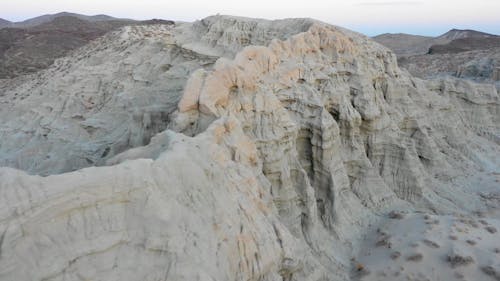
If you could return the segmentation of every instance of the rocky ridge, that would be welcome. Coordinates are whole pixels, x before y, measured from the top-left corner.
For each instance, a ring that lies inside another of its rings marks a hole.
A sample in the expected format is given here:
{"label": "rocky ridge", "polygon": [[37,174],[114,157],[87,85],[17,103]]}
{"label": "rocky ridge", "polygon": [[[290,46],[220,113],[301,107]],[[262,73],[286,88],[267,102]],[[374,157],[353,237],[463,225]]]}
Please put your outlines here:
{"label": "rocky ridge", "polygon": [[[474,175],[499,172],[500,138],[500,101],[496,87],[453,78],[425,82],[399,69],[393,52],[356,33],[309,19],[267,21],[216,15],[191,24],[126,27],[88,45],[28,81],[10,82],[1,98],[1,164],[39,174],[53,174],[44,178],[10,168],[0,168],[0,205],[2,254],[9,262],[0,263],[0,278],[23,280],[74,280],[78,279],[139,280],[351,280],[359,278],[351,258],[359,253],[363,233],[393,209],[447,214],[491,211],[499,191],[492,188],[486,197],[475,185]],[[58,257],[49,261],[42,256]]]}

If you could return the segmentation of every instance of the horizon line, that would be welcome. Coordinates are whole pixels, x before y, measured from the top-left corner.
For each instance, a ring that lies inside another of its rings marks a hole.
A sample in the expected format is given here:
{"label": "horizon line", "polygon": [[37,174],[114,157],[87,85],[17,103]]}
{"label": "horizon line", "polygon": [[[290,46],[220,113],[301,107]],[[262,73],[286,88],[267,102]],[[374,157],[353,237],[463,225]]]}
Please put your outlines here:
{"label": "horizon line", "polygon": [[[376,26],[366,23],[362,24],[358,23],[351,23],[337,24],[323,20],[318,20],[330,24],[344,27],[371,37],[388,34],[403,34],[419,36],[433,37],[442,35],[452,30],[471,31],[476,31],[486,33],[493,35],[500,36],[500,34],[490,31],[486,27],[485,29],[470,27],[459,28],[450,26],[457,26],[464,25],[464,23],[448,24],[448,28],[443,29],[444,24],[440,22],[441,28],[436,28],[436,31],[432,32],[412,32],[407,29],[416,29],[418,25],[417,23],[391,24],[386,23]],[[117,19],[133,20],[137,21],[154,19],[173,20],[160,17],[144,17],[140,18],[136,17],[122,17],[116,16],[106,13],[89,14],[67,11],[68,10],[58,12],[41,14],[33,17],[27,16],[21,20],[13,21],[5,17],[0,17],[0,18],[14,24],[21,23],[33,19],[44,16],[63,14],[71,14],[91,17],[100,16],[108,16]],[[388,26],[393,26],[395,25],[404,26],[407,28],[401,28],[400,31],[394,31],[394,28],[388,28]],[[375,27],[379,30],[385,29],[388,31],[370,32],[366,32],[368,29]],[[284,18],[268,19],[269,20],[276,20],[290,18],[298,18],[296,17],[282,17]],[[491,25],[491,23],[477,23],[480,25]],[[315,17],[303,17],[317,20]],[[175,21],[185,21],[189,22],[189,20],[174,20]],[[194,21],[199,20],[204,18],[191,20]],[[212,15],[208,15],[205,17],[214,16]],[[470,23],[466,25],[474,25]],[[235,15],[227,15],[230,16],[237,16]],[[444,32],[441,30],[448,30]],[[412,0],[407,2],[413,2]],[[500,23],[498,23],[499,27]]]}

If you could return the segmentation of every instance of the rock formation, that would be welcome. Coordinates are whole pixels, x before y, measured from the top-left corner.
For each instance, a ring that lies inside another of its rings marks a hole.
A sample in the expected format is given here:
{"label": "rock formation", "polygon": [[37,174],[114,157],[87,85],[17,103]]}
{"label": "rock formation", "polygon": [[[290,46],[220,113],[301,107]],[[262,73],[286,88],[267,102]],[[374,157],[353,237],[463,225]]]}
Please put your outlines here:
{"label": "rock formation", "polygon": [[362,35],[310,19],[270,21],[215,15],[194,23],[126,27],[95,41],[28,80],[22,77],[4,84],[0,114],[0,164],[13,168],[0,168],[0,279],[14,280],[351,280],[370,274],[364,266],[353,264],[352,258],[360,251],[362,235],[393,209],[441,214],[491,211],[500,200],[498,184],[475,186],[479,175],[493,182],[500,167],[500,100],[495,86],[451,78],[431,81],[420,80],[399,69],[394,53]]}

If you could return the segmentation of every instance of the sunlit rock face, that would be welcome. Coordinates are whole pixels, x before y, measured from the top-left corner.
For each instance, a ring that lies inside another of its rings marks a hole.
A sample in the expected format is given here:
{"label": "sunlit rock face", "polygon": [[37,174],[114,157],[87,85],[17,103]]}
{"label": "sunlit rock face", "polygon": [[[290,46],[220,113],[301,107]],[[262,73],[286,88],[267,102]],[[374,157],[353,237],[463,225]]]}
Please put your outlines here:
{"label": "sunlit rock face", "polygon": [[493,85],[480,85],[457,79],[427,81],[415,78],[398,68],[394,54],[368,38],[348,30],[307,19],[269,21],[216,15],[197,22],[165,26],[127,27],[91,43],[26,83],[12,83],[1,98],[0,163],[13,168],[0,168],[0,224],[1,242],[0,279],[14,280],[352,280],[352,258],[360,248],[362,234],[384,214],[395,208],[438,213],[486,211],[485,199],[472,188],[472,174],[500,170],[500,100]]}

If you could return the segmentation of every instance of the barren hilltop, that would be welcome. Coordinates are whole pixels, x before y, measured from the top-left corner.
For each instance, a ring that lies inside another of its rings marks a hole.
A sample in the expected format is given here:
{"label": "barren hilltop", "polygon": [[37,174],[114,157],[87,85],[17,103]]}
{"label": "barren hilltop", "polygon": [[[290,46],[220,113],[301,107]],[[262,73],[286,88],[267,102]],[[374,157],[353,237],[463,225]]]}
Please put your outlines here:
{"label": "barren hilltop", "polygon": [[125,19],[118,19],[104,15],[88,16],[65,12],[51,15],[45,15],[21,22],[6,24],[3,29],[0,21],[0,79],[11,78],[26,74],[33,73],[46,68],[53,64],[54,60],[68,54],[72,51],[85,45],[91,41],[98,38],[111,31],[127,25],[148,24],[171,24],[174,22],[168,21],[137,21]]}

